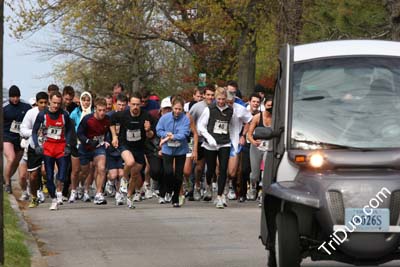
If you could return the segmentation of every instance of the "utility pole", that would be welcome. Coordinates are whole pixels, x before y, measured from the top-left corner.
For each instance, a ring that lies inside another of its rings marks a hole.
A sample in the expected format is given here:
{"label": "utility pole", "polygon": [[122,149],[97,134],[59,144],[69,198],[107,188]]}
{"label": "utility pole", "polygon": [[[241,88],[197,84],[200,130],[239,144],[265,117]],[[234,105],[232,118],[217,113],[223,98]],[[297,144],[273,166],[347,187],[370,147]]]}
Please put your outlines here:
{"label": "utility pole", "polygon": [[[3,174],[3,120],[3,103],[1,103],[0,110],[0,121],[1,119],[0,128],[0,155],[1,153],[0,160],[0,266],[4,266],[4,235],[3,204],[3,183],[4,179]],[[4,1],[0,0],[0,18],[1,22],[0,27],[0,83],[1,87],[0,94],[0,98],[3,102],[3,44],[4,22]]]}

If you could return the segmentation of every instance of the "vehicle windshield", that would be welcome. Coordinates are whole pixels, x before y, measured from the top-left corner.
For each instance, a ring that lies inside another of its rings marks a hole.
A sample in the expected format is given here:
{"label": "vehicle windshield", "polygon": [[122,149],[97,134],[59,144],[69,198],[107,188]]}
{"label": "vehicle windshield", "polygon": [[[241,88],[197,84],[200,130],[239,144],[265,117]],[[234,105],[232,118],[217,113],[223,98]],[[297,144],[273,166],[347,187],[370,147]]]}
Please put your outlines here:
{"label": "vehicle windshield", "polygon": [[350,148],[369,149],[400,148],[400,58],[388,57],[347,57],[303,62],[294,64],[294,74],[292,82],[293,103],[292,116],[291,149],[329,149]]}

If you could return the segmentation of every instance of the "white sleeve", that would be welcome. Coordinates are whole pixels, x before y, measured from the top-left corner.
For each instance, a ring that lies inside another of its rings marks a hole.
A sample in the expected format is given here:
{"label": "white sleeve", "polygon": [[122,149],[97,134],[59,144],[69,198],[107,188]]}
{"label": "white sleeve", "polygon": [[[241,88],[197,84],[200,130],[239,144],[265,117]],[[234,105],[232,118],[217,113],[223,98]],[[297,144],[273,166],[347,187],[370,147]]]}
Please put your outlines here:
{"label": "white sleeve", "polygon": [[206,108],[203,112],[198,121],[197,126],[198,134],[206,139],[212,138],[212,136],[208,132],[207,127],[209,119],[210,114],[209,112],[209,108]]}
{"label": "white sleeve", "polygon": [[32,109],[28,111],[24,117],[22,122],[20,126],[20,135],[21,137],[26,139],[30,137],[31,137],[32,133],[33,124],[36,118],[35,114],[36,113],[31,111],[33,111]]}

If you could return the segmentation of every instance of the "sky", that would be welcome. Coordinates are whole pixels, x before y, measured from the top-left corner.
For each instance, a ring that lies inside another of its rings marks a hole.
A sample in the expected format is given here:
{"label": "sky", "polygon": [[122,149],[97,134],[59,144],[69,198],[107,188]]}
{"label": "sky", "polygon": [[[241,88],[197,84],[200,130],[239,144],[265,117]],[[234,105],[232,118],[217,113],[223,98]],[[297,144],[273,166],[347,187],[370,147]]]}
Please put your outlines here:
{"label": "sky", "polygon": [[[35,96],[38,91],[46,90],[49,84],[54,82],[51,77],[46,77],[52,70],[55,60],[49,60],[42,55],[33,54],[33,48],[32,44],[41,43],[47,40],[49,35],[49,30],[42,30],[23,40],[17,40],[11,37],[10,36],[9,24],[5,21],[4,30],[4,49],[3,54],[4,58],[3,67],[4,71],[3,76],[3,87],[8,88],[15,83],[20,89],[22,98],[27,100],[30,98]],[[11,15],[11,12],[5,4],[5,16]]]}

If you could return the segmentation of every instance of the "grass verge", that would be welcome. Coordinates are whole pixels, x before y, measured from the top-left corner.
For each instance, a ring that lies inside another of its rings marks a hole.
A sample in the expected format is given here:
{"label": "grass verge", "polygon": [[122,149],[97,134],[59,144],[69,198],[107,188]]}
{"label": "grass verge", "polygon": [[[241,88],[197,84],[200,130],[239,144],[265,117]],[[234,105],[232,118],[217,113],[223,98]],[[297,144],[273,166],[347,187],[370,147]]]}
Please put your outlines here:
{"label": "grass verge", "polygon": [[30,254],[28,248],[25,243],[25,236],[23,232],[19,229],[19,221],[14,211],[11,207],[7,194],[4,194],[3,202],[4,204],[4,212],[3,210],[4,218],[4,254],[5,258],[4,267],[28,267],[31,265],[30,258]]}

